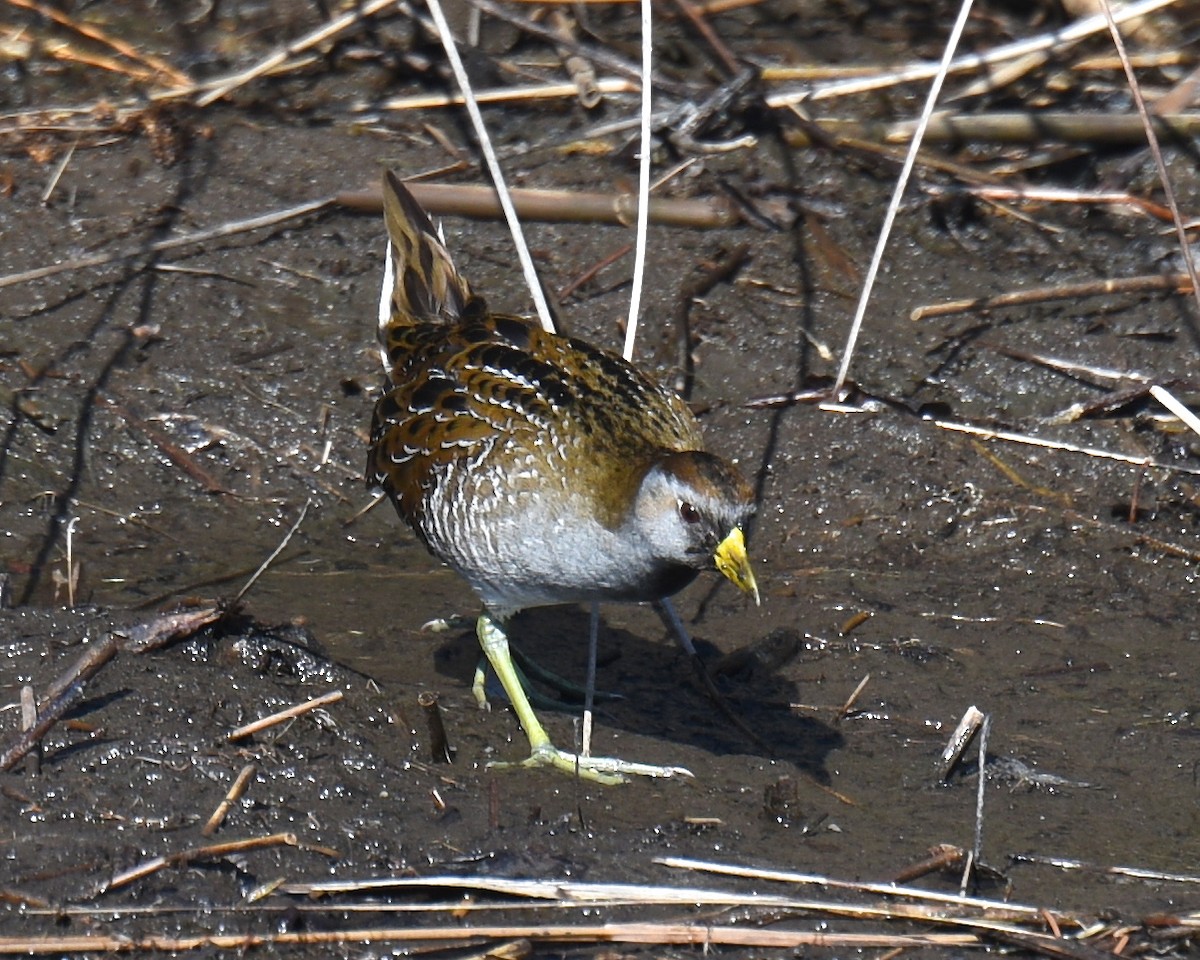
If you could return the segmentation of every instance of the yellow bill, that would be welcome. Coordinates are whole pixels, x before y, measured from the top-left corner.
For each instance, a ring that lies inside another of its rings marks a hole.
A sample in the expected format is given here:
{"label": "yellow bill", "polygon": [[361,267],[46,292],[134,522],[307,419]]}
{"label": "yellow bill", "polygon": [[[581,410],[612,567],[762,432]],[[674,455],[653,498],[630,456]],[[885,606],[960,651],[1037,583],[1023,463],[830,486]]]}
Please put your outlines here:
{"label": "yellow bill", "polygon": [[742,591],[753,596],[756,606],[760,604],[760,597],[757,585],[746,551],[744,536],[740,528],[736,526],[716,548],[714,559],[717,570]]}

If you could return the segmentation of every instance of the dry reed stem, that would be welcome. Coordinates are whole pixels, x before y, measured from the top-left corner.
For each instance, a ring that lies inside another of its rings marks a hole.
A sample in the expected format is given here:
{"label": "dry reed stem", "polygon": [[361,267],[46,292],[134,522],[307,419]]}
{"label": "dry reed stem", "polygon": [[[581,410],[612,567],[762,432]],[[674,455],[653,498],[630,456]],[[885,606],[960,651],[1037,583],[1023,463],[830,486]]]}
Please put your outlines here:
{"label": "dry reed stem", "polygon": [[235,729],[225,736],[228,742],[235,742],[276,725],[303,715],[317,709],[343,700],[344,694],[340,689],[329,693],[292,706]]}
{"label": "dry reed stem", "polygon": [[217,605],[208,605],[184,612],[165,614],[147,622],[108,633],[102,641],[89,645],[75,662],[48,687],[38,704],[38,717],[35,726],[22,732],[15,742],[0,755],[0,773],[10,769],[33,749],[72,706],[82,698],[87,683],[120,652],[142,653],[189,635],[219,619],[222,613]]}
{"label": "dry reed stem", "polygon": [[222,800],[212,814],[201,831],[203,836],[212,836],[220,827],[232,806],[243,796],[256,769],[255,764],[249,764],[244,766]]}
{"label": "dry reed stem", "polygon": [[[296,847],[300,844],[294,833],[277,833],[271,835],[188,849],[172,854],[155,857],[114,875],[107,883],[103,884],[98,893],[106,893],[171,867],[179,866],[200,860],[211,860],[251,850],[283,845]],[[0,953],[5,952],[0,946]]]}
{"label": "dry reed stem", "polygon": [[952,28],[938,69],[934,74],[880,228],[876,244],[866,272],[829,399],[834,404],[840,403],[861,331],[865,321],[868,306],[896,216],[910,177],[915,166],[923,137],[958,45],[964,32],[973,0],[961,0],[958,15]]}
{"label": "dry reed stem", "polygon": [[93,68],[125,76],[133,80],[147,85],[153,82],[157,76],[155,72],[129,65],[114,57],[82,51],[67,41],[51,41],[43,43],[42,49],[49,57],[64,63],[74,64],[88,68]]}
{"label": "dry reed stem", "polygon": [[204,488],[206,492],[230,495],[233,493],[213,476],[196,458],[179,446],[165,433],[142,419],[116,400],[108,396],[97,395],[97,403],[113,410],[131,431],[141,435],[148,440],[181,471]]}
{"label": "dry reed stem", "polygon": [[[1007,144],[1041,144],[1051,141],[1098,144],[1126,144],[1144,141],[1146,127],[1137,115],[1126,115],[1024,111],[1010,111],[972,115],[957,115],[944,112],[932,117],[925,134],[927,139],[941,143],[988,142]],[[1155,116],[1151,125],[1162,135],[1188,139],[1200,132],[1200,112]],[[915,127],[913,120],[873,125],[873,131],[885,142],[902,143],[910,140]]]}
{"label": "dry reed stem", "polygon": [[553,316],[538,276],[518,217],[514,208],[502,167],[478,103],[474,96],[470,79],[458,50],[457,42],[451,31],[440,0],[424,0],[435,24],[437,34],[459,90],[500,205],[509,230],[526,285],[532,299],[539,323],[544,330],[553,333],[555,329]]}
{"label": "dry reed stem", "polygon": [[871,674],[867,673],[858,683],[837,712],[836,717],[838,721],[845,719],[853,710],[864,689],[865,689],[871,678]]}
{"label": "dry reed stem", "polygon": [[191,87],[192,81],[186,74],[160,58],[140,50],[119,38],[110,36],[100,29],[78,21],[49,5],[32,0],[5,0],[9,5],[34,12],[87,38],[108,46],[122,56],[143,64],[151,71],[148,75],[138,77],[138,79],[152,80],[160,76],[166,77],[169,83],[177,87]]}
{"label": "dry reed stem", "polygon": [[137,248],[96,254],[0,277],[0,288],[11,286],[64,273],[102,266],[121,261],[151,256],[155,254],[283,223],[322,211],[334,205],[336,199],[329,197],[248,219],[228,222],[213,228],[149,243]]}
{"label": "dry reed stem", "polygon": [[975,311],[982,311],[1068,299],[1075,300],[1086,297],[1145,292],[1171,292],[1179,294],[1191,293],[1191,283],[1186,274],[1171,274],[1121,278],[1060,285],[982,297],[919,306],[910,311],[910,320],[917,321]]}
{"label": "dry reed stem", "polygon": [[[255,79],[282,65],[291,57],[303,53],[353,27],[384,9],[397,6],[396,0],[369,0],[369,2],[323,24],[297,40],[278,49],[249,68],[205,84],[208,91],[195,100],[197,106],[204,107],[224,97]],[[184,93],[191,93],[198,88],[194,87]]]}
{"label": "dry reed stem", "polygon": [[1200,468],[1158,461],[1146,456],[1128,454],[1039,437],[1032,435],[981,427],[966,423],[934,419],[929,422],[940,429],[972,435],[987,440],[999,440],[1042,448],[1080,454],[1099,459],[1106,459],[1146,467],[1151,467],[1177,473],[1200,476]]}
{"label": "dry reed stem", "polygon": [[[580,88],[574,83],[540,83],[521,86],[502,86],[489,90],[475,90],[475,101],[479,103],[506,103],[510,104],[555,100],[580,96]],[[398,113],[408,110],[425,110],[440,107],[461,107],[464,101],[461,94],[416,94],[412,96],[390,98],[380,103],[365,104],[360,110],[387,110]],[[608,94],[635,94],[641,86],[636,83],[617,77],[605,77],[594,82],[590,88],[598,97]]]}
{"label": "dry reed stem", "polygon": [[1161,150],[1156,125],[1149,112],[1133,67],[1130,61],[1110,3],[1106,0],[1099,0],[1110,36],[1123,67],[1138,116],[1143,125],[1146,139],[1171,216],[1179,245],[1179,250],[1191,283],[1193,297],[1200,307],[1200,278],[1179,209],[1174,190]]}
{"label": "dry reed stem", "polygon": [[779,949],[822,948],[958,948],[982,945],[979,937],[972,934],[863,934],[811,932],[681,924],[632,923],[564,926],[512,926],[404,928],[369,928],[334,931],[310,931],[255,934],[208,934],[186,937],[154,936],[131,938],[114,936],[0,937],[0,954],[124,953],[160,951],[175,952],[218,949],[231,950],[298,945],[469,943],[479,939],[496,940],[528,939],[536,942],[650,944],[654,945],[735,946]]}
{"label": "dry reed stem", "polygon": [[[953,60],[947,68],[950,75],[991,69],[1003,62],[1041,51],[1062,49],[1067,45],[1105,30],[1106,24],[1104,14],[1096,14],[1074,22],[1064,29],[997,47],[980,54],[968,54]],[[776,107],[874,91],[906,83],[930,80],[938,73],[939,63],[917,62],[894,70],[882,72],[874,76],[814,85],[800,89],[773,94],[764,98],[767,106]],[[1142,0],[1124,5],[1115,16],[1117,22],[1124,22],[1173,4],[1178,0]]]}
{"label": "dry reed stem", "polygon": [[1195,433],[1200,435],[1200,420],[1195,413],[1181,402],[1162,386],[1156,384],[1149,387],[1149,393],[1180,420],[1184,424]]}
{"label": "dry reed stem", "polygon": [[[632,194],[515,188],[509,191],[519,218],[550,223],[555,222],[602,223],[629,226],[636,215],[636,197]],[[501,208],[493,187],[477,185],[455,185],[409,182],[405,184],[421,205],[433,216],[459,216],[493,219],[500,217]],[[724,198],[704,199],[652,198],[647,206],[651,222],[661,225],[702,229],[712,229],[732,226],[740,220],[739,214]],[[341,192],[334,198],[341,205],[357,210],[375,212],[383,209],[379,190]]]}
{"label": "dry reed stem", "polygon": [[[668,867],[757,880],[763,880],[803,886],[812,885],[827,888],[897,898],[979,911],[982,919],[1010,922],[1015,920],[1032,921],[1040,918],[1044,908],[1008,902],[958,895],[887,883],[842,881],[827,876],[679,857],[660,857],[653,861]],[[968,919],[956,915],[944,918],[949,922],[959,919]],[[1068,919],[1082,927],[1081,922],[1068,917]]]}

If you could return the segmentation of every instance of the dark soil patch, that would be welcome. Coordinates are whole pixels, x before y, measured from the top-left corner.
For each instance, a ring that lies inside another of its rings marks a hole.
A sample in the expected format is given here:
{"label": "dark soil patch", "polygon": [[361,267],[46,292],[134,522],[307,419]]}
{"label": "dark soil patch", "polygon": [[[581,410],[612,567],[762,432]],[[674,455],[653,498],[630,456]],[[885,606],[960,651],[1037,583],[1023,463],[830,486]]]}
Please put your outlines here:
{"label": "dark soil patch", "polygon": [[[748,404],[829,381],[895,173],[895,163],[849,149],[788,150],[760,123],[756,149],[703,156],[666,190],[676,196],[739,195],[769,212],[799,211],[788,229],[653,230],[640,363],[668,378],[677,374],[678,293],[696,273],[748,241],[749,265],[690,308],[695,391],[711,447],[740,462],[762,493],[751,545],[765,598],[761,610],[705,578],[678,601],[728,702],[772,749],[768,756],[716,711],[650,608],[604,609],[599,686],[625,695],[599,714],[595,752],[690,767],[697,779],[598,788],[545,772],[488,770],[488,760],[523,758],[526,741],[507,710],[477,711],[469,689],[477,653],[471,629],[421,632],[427,620],[475,611],[475,600],[384,507],[362,516],[364,434],[380,378],[373,334],[383,237],[381,218],[337,208],[267,231],[0,289],[0,384],[8,413],[0,443],[0,522],[10,604],[0,617],[3,702],[46,687],[88,643],[190,597],[233,596],[308,503],[306,521],[234,619],[160,652],[119,656],[87,688],[84,703],[46,738],[39,775],[0,773],[0,925],[6,935],[172,934],[411,925],[412,893],[378,894],[379,913],[353,914],[280,892],[251,901],[269,883],[449,874],[793,891],[778,884],[705,878],[657,864],[666,854],[862,880],[889,880],[940,843],[972,845],[977,781],[968,768],[941,785],[934,767],[951,729],[971,703],[990,713],[994,774],[986,786],[983,855],[1008,881],[985,881],[981,893],[1091,917],[1194,911],[1196,886],[1030,864],[1022,854],[1194,874],[1200,859],[1196,770],[1197,443],[1141,394],[1081,420],[1061,415],[1149,378],[1188,393],[1198,378],[1194,305],[1177,297],[1108,297],[910,322],[914,306],[1038,285],[1177,270],[1172,237],[1123,208],[1023,207],[1033,222],[966,199],[949,204],[915,188],[892,244],[853,368],[863,412],[836,415],[802,403]],[[73,135],[7,133],[0,171],[14,189],[0,200],[0,274],[156,240],[375,183],[383,166],[413,175],[448,163],[429,126],[470,152],[455,113],[354,113],[352,103],[437,87],[407,21],[395,16],[330,51],[318,67],[248,85],[227,104],[166,110],[168,128],[82,139],[47,205],[40,194]],[[770,2],[720,18],[720,35],[741,54],[791,61],[902,61],[929,38],[922,7],[821,12]],[[248,62],[310,27],[289,4],[229,9],[186,29],[155,4],[130,4],[145,20],[111,25],[200,76]],[[605,191],[633,177],[627,159],[554,148],[582,136],[597,118],[561,103],[488,110],[514,182]],[[1145,151],[1049,146],[943,148],[946,157],[982,168],[1041,154],[1031,182],[1155,190]],[[445,227],[462,269],[499,309],[527,310],[503,226],[454,220]],[[528,224],[547,289],[556,292],[630,239],[620,226]],[[9,111],[126,92],[95,70],[30,60],[0,90]],[[630,271],[623,259],[558,307],[572,333],[617,347]],[[569,676],[583,676],[587,611],[532,610],[515,627],[528,653]],[[972,439],[936,421],[963,421],[1147,459],[1155,466]],[[182,862],[113,888],[113,877],[142,862],[223,841],[281,833],[296,842]],[[667,22],[661,44],[666,77],[709,90],[708,63],[681,23]],[[240,723],[336,689],[343,700],[241,744],[224,739]],[[456,762],[434,764],[417,694],[437,691]],[[200,830],[241,769],[254,765],[248,790],[212,839]],[[481,61],[546,55],[546,47],[495,29]],[[1185,212],[1198,201],[1191,154],[1174,147],[1169,157]],[[714,918],[706,909],[599,910],[602,919]],[[886,120],[914,114],[915,91],[857,105]],[[612,41],[633,42],[631,13],[596,13],[593,28]],[[1127,380],[1057,371],[1030,354],[1125,372]],[[76,604],[68,609],[64,559],[71,519]],[[560,745],[576,736],[570,715],[547,718]],[[0,748],[16,736],[19,711],[4,710]],[[631,99],[604,107],[604,120],[632,115]],[[867,674],[867,687],[847,716],[839,709]],[[926,886],[957,891],[957,878],[936,876]],[[1078,89],[1068,107],[1091,108],[1090,91]],[[844,636],[839,629],[860,611],[872,616]],[[595,943],[539,953],[601,952]]]}

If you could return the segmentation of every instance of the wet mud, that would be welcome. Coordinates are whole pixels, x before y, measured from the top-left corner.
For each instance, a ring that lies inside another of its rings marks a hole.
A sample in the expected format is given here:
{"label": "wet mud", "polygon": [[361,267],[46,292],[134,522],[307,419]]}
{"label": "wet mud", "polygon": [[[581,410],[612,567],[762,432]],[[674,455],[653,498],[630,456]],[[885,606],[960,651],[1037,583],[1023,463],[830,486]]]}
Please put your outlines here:
{"label": "wet mud", "polygon": [[[1198,441],[1143,391],[1153,381],[1187,399],[1197,380],[1195,304],[1163,293],[1090,297],[912,321],[915,306],[1053,284],[1179,270],[1173,235],[1130,207],[1044,204],[1011,208],[932,190],[958,182],[926,167],[902,208],[851,371],[850,409],[835,413],[791,396],[830,383],[898,164],[834,145],[795,151],[752,111],[711,135],[756,134],[754,149],[700,155],[664,192],[677,197],[736,196],[776,220],[712,231],[652,227],[639,364],[672,382],[680,373],[680,291],[747,243],[746,264],[687,310],[694,402],[712,449],[734,459],[755,483],[760,503],[749,541],[764,599],[758,610],[713,575],[684,590],[677,603],[725,703],[756,735],[752,740],[721,713],[651,607],[603,608],[597,685],[622,696],[597,711],[594,752],[690,768],[696,778],[600,787],[549,772],[487,767],[526,756],[525,737],[501,700],[479,711],[470,688],[479,652],[471,625],[423,630],[430,621],[478,612],[468,588],[429,556],[386,504],[366,512],[365,433],[382,378],[373,337],[384,240],[380,215],[336,206],[278,226],[155,254],[153,242],[376,183],[384,167],[412,176],[451,164],[444,141],[471,152],[457,114],[353,111],[351,104],[439,87],[408,22],[392,16],[293,76],[259,80],[212,107],[168,109],[165,147],[146,129],[81,142],[46,203],[41,194],[71,137],[7,135],[0,163],[0,275],[112,250],[143,251],[127,260],[1,287],[0,524],[6,607],[0,612],[0,749],[18,737],[20,688],[44,691],[91,643],[199,599],[231,600],[306,511],[282,552],[220,623],[151,653],[118,653],[31,759],[0,775],[0,924],[5,936],[194,934],[422,923],[387,913],[412,893],[371,897],[381,913],[351,916],[286,888],[319,881],[444,875],[712,887],[795,894],[783,884],[709,877],[658,863],[668,855],[866,881],[889,881],[938,845],[975,843],[978,776],[974,752],[943,782],[937,764],[952,727],[972,704],[989,714],[980,894],[1088,917],[1142,918],[1197,909],[1196,884],[1055,867],[1045,857],[1195,875],[1200,858],[1196,769]],[[762,4],[721,18],[722,37],[745,55],[869,62],[938,55],[918,17]],[[487,112],[514,183],[609,191],[636,178],[629,155],[556,149],[602,118],[560,102],[543,108],[493,107]],[[190,34],[151,4],[133,31],[166,58],[201,75],[253,60],[313,25],[285,5],[213,15]],[[936,154],[967,165],[1028,164],[1031,183],[1156,194],[1152,160],[1143,148],[941,145]],[[462,270],[498,309],[529,312],[504,226],[454,217],[444,231]],[[527,236],[551,297],[631,239],[621,226],[527,223]],[[569,332],[619,350],[631,271],[626,257],[555,305]],[[569,607],[525,612],[512,631],[528,655],[570,678],[585,676],[588,611]],[[28,64],[0,95],[6,111],[119,95],[123,88],[89,69]],[[700,85],[708,68],[684,25],[670,20],[662,42],[672,78]],[[241,723],[338,690],[343,698],[244,740],[227,739]],[[1197,204],[1193,145],[1166,145],[1184,215]],[[1094,454],[984,439],[946,428],[950,422],[1036,436]],[[590,919],[711,918],[701,908],[598,909]],[[434,757],[421,694],[436,694],[453,763]],[[912,117],[922,90],[857,104],[875,118]],[[182,856],[206,844],[281,834],[288,840],[231,854]],[[214,834],[202,828],[245,767],[249,784]],[[497,30],[487,56],[512,59],[544,48]],[[572,712],[541,712],[556,742],[567,747],[580,735]],[[631,42],[633,17],[627,11],[596,14],[601,34]],[[536,955],[597,954],[611,947],[541,945]],[[957,874],[918,879],[927,889],[958,891]],[[602,108],[604,120],[633,114],[629,96]],[[176,854],[162,869],[129,879],[124,871]]]}

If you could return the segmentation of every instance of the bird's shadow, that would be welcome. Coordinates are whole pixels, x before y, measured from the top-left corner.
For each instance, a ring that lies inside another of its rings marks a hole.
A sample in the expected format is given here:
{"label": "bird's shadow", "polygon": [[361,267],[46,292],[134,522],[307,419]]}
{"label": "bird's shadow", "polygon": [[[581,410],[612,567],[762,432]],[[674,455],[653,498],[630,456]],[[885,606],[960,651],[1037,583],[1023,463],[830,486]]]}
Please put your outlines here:
{"label": "bird's shadow", "polygon": [[[787,762],[827,785],[826,756],[844,741],[837,729],[816,719],[796,714],[789,705],[797,699],[797,683],[788,679],[803,652],[798,633],[778,630],[762,636],[748,636],[736,651],[724,655],[700,635],[692,637],[726,709],[717,707],[686,653],[659,629],[643,635],[609,625],[601,614],[596,689],[619,697],[596,704],[596,724],[683,743],[720,755],[741,754]],[[507,625],[511,644],[539,665],[582,687],[586,676],[589,612],[575,605],[525,610]],[[453,632],[435,653],[438,672],[461,683],[471,677],[482,656],[472,629]],[[499,703],[503,696],[493,678],[488,697]],[[578,713],[579,706],[565,697],[562,709]],[[724,711],[733,713],[752,733],[746,734]],[[552,713],[536,708],[545,723],[554,721]]]}

